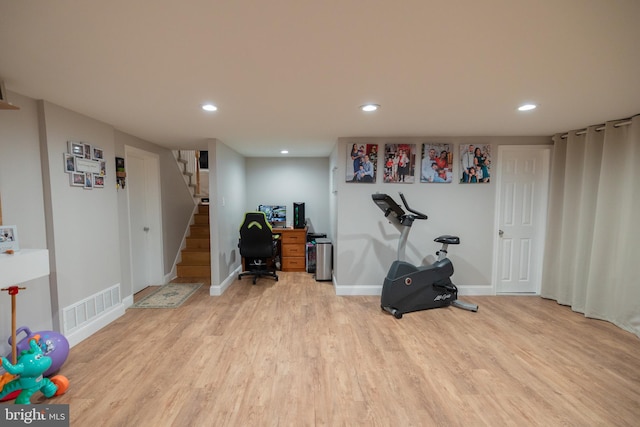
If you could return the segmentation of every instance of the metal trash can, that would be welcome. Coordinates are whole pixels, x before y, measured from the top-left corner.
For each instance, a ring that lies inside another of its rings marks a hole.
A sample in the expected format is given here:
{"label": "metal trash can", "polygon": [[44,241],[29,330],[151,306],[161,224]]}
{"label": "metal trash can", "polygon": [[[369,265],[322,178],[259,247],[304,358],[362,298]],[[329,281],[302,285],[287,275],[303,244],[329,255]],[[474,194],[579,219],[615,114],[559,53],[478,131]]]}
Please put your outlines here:
{"label": "metal trash can", "polygon": [[332,281],[332,244],[330,240],[325,238],[316,239],[316,274],[315,272],[316,281]]}

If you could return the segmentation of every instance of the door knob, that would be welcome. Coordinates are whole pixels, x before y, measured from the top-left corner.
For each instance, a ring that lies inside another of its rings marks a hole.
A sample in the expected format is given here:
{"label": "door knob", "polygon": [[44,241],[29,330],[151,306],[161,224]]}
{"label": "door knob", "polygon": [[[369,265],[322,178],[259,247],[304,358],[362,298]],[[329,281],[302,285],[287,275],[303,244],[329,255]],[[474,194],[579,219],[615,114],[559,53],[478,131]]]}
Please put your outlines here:
{"label": "door knob", "polygon": [[499,237],[503,237],[504,233],[504,232],[503,230],[499,230]]}
{"label": "door knob", "polygon": [[146,226],[142,229],[144,230],[142,231],[149,232],[150,228]]}

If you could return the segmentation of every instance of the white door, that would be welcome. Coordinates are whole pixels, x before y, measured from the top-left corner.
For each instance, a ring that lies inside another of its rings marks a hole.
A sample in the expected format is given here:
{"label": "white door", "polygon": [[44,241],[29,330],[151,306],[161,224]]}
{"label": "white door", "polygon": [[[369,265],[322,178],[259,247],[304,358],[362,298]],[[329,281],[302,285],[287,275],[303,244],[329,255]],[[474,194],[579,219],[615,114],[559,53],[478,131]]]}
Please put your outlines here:
{"label": "white door", "polygon": [[494,267],[497,293],[524,293],[539,294],[541,285],[542,261],[545,235],[551,146],[499,146],[498,152],[496,237],[497,241]]}
{"label": "white door", "polygon": [[127,175],[126,186],[129,204],[130,244],[132,289],[134,294],[150,285],[161,285],[164,277],[162,244],[161,211],[159,179],[159,160],[157,155],[129,147],[125,147],[126,158],[125,163]]}

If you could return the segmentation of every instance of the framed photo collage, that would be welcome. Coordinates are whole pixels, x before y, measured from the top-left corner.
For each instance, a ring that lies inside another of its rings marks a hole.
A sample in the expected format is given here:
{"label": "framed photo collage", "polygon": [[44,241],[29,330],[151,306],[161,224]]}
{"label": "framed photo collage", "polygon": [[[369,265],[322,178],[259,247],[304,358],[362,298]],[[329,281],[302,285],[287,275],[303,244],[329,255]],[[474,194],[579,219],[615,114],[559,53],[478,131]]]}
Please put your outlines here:
{"label": "framed photo collage", "polygon": [[106,173],[106,160],[102,149],[87,143],[72,141],[68,141],[68,151],[63,154],[65,172],[69,174],[70,186],[79,187],[90,190],[94,188],[104,188]]}
{"label": "framed photo collage", "polygon": [[459,144],[459,155],[454,157],[454,145],[449,143],[429,143],[420,144],[387,143],[380,149],[378,144],[347,144],[346,182],[355,183],[377,183],[379,174],[383,183],[413,184],[414,182],[427,183],[447,183],[458,182],[464,184],[489,183],[491,176],[491,144]]}

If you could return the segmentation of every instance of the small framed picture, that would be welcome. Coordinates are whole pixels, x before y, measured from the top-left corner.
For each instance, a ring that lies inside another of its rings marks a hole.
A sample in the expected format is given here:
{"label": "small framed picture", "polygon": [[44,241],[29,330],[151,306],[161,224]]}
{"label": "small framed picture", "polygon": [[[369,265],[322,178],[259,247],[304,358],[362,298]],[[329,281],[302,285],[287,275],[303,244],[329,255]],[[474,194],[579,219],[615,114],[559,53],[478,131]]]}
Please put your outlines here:
{"label": "small framed picture", "polygon": [[90,160],[92,157],[92,146],[89,144],[84,144],[84,153],[83,157]]}
{"label": "small framed picture", "polygon": [[100,175],[102,176],[106,176],[106,162],[107,161],[103,160],[99,162],[100,164]]}
{"label": "small framed picture", "polygon": [[18,251],[19,249],[19,244],[18,239],[17,230],[16,226],[0,226],[0,253],[4,253],[9,250]]}
{"label": "small framed picture", "polygon": [[101,160],[104,158],[104,154],[102,149],[97,147],[93,147],[92,152],[92,159],[97,160]]}
{"label": "small framed picture", "polygon": [[85,173],[73,172],[70,175],[70,184],[71,186],[75,186],[84,187],[85,183]]}
{"label": "small framed picture", "polygon": [[63,153],[65,172],[68,173],[72,173],[76,171],[76,160],[75,162],[76,157],[72,154],[68,153]]}
{"label": "small framed picture", "polygon": [[85,175],[84,179],[85,178],[84,188],[87,189],[93,189],[93,173],[89,172],[85,172],[84,175]]}
{"label": "small framed picture", "polygon": [[115,159],[116,167],[116,171],[119,172],[125,172],[125,159],[120,157],[116,157]]}
{"label": "small framed picture", "polygon": [[102,176],[98,174],[93,174],[94,182],[94,187],[97,188],[103,188],[104,186],[104,176]]}
{"label": "small framed picture", "polygon": [[84,157],[84,144],[81,142],[72,141],[68,141],[68,153],[74,156],[79,157]]}

